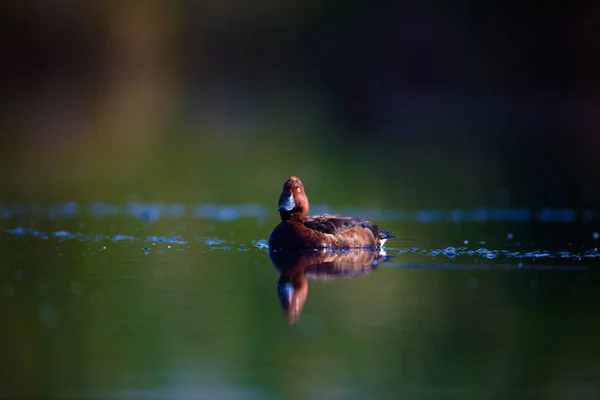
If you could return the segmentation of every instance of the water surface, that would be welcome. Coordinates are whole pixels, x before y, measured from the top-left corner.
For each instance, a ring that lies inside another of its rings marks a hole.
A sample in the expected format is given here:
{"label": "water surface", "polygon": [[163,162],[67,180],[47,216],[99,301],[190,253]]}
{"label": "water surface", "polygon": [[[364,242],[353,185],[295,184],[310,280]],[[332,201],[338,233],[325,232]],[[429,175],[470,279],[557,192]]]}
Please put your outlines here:
{"label": "water surface", "polygon": [[597,277],[598,235],[591,220],[584,223],[584,215],[563,210],[498,211],[354,210],[353,215],[366,215],[399,237],[386,243],[385,255],[324,251],[283,260],[269,251],[266,240],[277,219],[273,212],[263,205],[174,205],[131,203],[122,205],[64,203],[47,205],[13,204],[2,206],[0,268],[1,357],[3,361],[0,396],[20,396],[118,398],[364,398],[368,396],[391,398],[596,398],[599,392],[600,282]]}

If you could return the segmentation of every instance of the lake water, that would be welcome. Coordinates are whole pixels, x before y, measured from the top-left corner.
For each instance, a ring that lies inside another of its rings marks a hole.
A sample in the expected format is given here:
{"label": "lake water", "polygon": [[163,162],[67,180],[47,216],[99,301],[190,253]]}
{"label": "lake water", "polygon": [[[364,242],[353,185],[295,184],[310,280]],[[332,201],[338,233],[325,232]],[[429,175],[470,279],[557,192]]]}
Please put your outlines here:
{"label": "lake water", "polygon": [[599,236],[592,211],[487,209],[410,211],[313,208],[314,213],[329,211],[366,217],[398,236],[386,244],[385,255],[360,252],[317,252],[295,255],[269,253],[266,239],[278,220],[274,211],[263,205],[220,205],[69,203],[54,204],[5,204],[0,207],[0,318],[1,397],[182,399],[189,398],[264,399],[277,398],[372,398],[451,399],[484,398],[597,399],[600,394],[600,321]]}

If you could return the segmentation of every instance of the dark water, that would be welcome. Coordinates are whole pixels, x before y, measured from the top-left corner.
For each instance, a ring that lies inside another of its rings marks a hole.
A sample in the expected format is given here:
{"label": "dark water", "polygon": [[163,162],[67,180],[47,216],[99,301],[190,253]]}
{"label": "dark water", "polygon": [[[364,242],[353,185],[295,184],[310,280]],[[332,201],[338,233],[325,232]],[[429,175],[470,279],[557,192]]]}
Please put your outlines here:
{"label": "dark water", "polygon": [[590,221],[595,215],[566,210],[470,210],[405,212],[392,210],[328,210],[368,217],[399,237],[386,243],[385,255],[362,252],[316,252],[290,255],[269,253],[265,240],[278,220],[266,207],[213,205],[192,206],[133,203],[126,205],[64,203],[51,205],[5,205],[0,208],[0,285],[1,345],[0,397],[89,398],[386,398],[483,398],[597,399],[600,394],[600,282],[598,278],[599,234]]}

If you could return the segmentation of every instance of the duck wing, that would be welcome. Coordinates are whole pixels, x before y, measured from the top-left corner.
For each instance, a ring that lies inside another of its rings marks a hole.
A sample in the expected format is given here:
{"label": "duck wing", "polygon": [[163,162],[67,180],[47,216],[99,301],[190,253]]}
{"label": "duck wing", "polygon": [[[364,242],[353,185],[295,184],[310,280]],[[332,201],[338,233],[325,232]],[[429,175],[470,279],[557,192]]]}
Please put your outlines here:
{"label": "duck wing", "polygon": [[310,216],[306,218],[304,225],[310,229],[328,234],[336,235],[344,231],[357,227],[365,228],[371,230],[375,236],[381,239],[384,239],[392,237],[388,232],[382,231],[374,224],[368,221],[359,218],[328,214],[322,214],[324,215]]}

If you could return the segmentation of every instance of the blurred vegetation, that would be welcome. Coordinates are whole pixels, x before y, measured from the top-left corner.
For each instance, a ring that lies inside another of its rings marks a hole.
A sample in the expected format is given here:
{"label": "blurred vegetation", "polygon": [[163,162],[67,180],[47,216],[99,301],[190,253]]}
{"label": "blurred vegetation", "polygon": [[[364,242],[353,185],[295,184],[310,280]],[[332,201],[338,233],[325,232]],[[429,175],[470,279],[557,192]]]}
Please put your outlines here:
{"label": "blurred vegetation", "polygon": [[[152,1],[83,3],[65,0],[46,5],[42,2],[8,2],[1,16],[7,45],[3,80],[0,159],[2,199],[121,200],[132,197],[165,201],[272,202],[283,180],[293,173],[303,178],[315,202],[362,206],[445,207],[505,203],[513,205],[590,207],[600,199],[596,183],[600,169],[593,149],[598,147],[597,92],[588,83],[597,81],[588,33],[598,15],[593,4],[551,17],[528,18],[533,6],[513,3],[473,8],[461,1],[449,8],[437,2],[388,5],[361,1],[326,5],[314,1],[295,5],[272,2],[179,2],[168,5]],[[589,62],[572,64],[575,57]]]}

